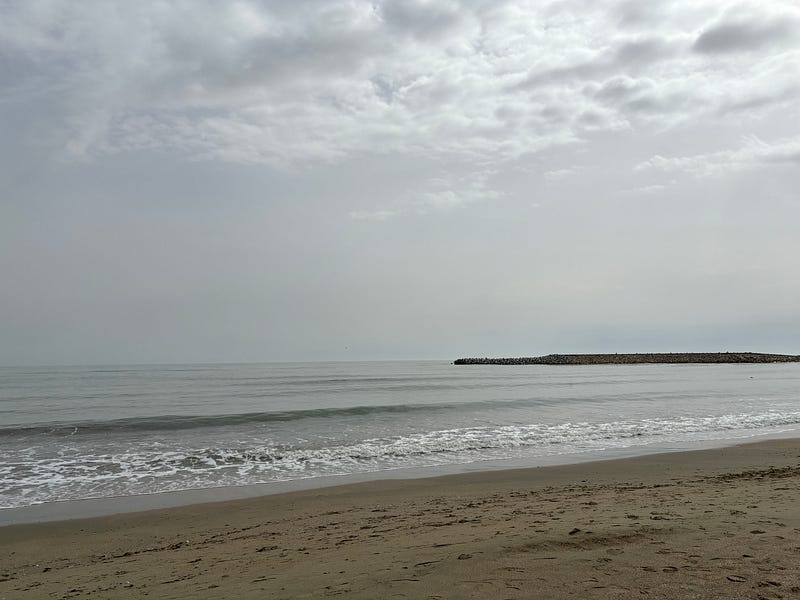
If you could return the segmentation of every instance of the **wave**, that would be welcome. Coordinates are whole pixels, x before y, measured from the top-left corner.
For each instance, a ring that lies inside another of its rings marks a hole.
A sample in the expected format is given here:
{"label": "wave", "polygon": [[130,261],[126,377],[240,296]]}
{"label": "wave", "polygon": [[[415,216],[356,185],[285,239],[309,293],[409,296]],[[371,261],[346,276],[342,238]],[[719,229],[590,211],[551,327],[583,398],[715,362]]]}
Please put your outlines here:
{"label": "wave", "polygon": [[[259,423],[284,422],[315,418],[319,419],[371,415],[445,411],[471,405],[468,403],[441,403],[437,404],[407,404],[365,405],[346,407],[337,407],[214,415],[165,415],[142,417],[134,417],[100,421],[62,422],[43,424],[20,425],[0,428],[0,437],[10,437],[36,435],[69,436],[81,433],[99,433],[133,431],[139,432],[152,431],[178,430]],[[471,404],[495,405],[499,403],[476,402]]]}
{"label": "wave", "polygon": [[153,446],[143,442],[134,446],[97,448],[93,454],[64,452],[36,457],[26,449],[0,464],[0,479],[8,485],[0,494],[0,508],[54,500],[164,492],[185,489],[265,483],[323,476],[373,472],[408,467],[440,466],[523,457],[534,460],[538,457],[642,446],[655,443],[681,443],[689,441],[744,438],[761,433],[796,430],[800,424],[800,411],[767,411],[694,417],[660,418],[597,422],[466,427],[356,440],[313,448],[298,440],[292,444],[264,444],[262,440],[208,440],[204,447],[186,447],[178,440]]}
{"label": "wave", "polygon": [[581,404],[586,405],[598,405],[608,401],[662,401],[683,399],[684,395],[674,393],[666,394],[652,393],[645,399],[639,393],[627,394],[616,393],[609,396],[597,394],[590,398],[556,395],[549,397],[537,397],[453,402],[380,404],[235,413],[228,414],[192,415],[171,414],[129,417],[106,420],[58,421],[12,425],[0,428],[0,439],[34,436],[61,437],[102,433],[157,432],[289,422],[307,419],[333,419],[397,414],[458,412],[461,417],[474,411],[539,407]]}

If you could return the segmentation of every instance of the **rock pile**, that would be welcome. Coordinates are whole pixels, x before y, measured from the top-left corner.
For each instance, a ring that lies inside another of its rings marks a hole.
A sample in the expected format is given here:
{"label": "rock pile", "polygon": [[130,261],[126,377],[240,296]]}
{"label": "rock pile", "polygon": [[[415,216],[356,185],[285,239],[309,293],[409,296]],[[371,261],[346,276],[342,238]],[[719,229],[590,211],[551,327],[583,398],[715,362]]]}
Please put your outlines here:
{"label": "rock pile", "polygon": [[719,352],[715,353],[643,353],[621,354],[552,354],[536,357],[502,358],[460,358],[454,361],[455,365],[594,365],[605,364],[653,364],[678,363],[759,363],[800,362],[800,355],[792,355],[746,352]]}

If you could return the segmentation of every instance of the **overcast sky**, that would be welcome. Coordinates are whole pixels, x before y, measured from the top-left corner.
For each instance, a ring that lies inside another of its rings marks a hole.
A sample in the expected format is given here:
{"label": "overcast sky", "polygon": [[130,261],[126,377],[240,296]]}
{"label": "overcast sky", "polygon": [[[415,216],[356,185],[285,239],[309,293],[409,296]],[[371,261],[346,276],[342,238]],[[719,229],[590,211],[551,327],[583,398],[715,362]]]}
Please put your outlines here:
{"label": "overcast sky", "polygon": [[800,353],[800,6],[795,0],[646,2],[641,0],[475,1],[425,0],[216,1],[0,0],[0,364],[398,359],[533,355],[554,352],[745,350]]}

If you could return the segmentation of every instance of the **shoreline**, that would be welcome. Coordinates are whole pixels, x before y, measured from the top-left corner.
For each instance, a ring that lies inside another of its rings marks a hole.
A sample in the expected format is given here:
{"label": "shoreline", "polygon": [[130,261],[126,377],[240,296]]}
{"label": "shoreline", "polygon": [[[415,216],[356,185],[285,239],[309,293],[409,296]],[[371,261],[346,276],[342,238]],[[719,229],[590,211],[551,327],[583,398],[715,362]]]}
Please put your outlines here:
{"label": "shoreline", "polygon": [[752,444],[770,440],[800,438],[800,429],[738,438],[727,438],[700,440],[692,442],[665,442],[634,446],[524,458],[512,458],[433,466],[415,466],[379,471],[312,477],[300,479],[233,486],[198,488],[134,495],[112,496],[66,500],[0,509],[0,531],[7,526],[78,520],[200,505],[206,505],[297,492],[309,492],[365,483],[396,480],[411,481],[452,476],[556,467],[643,457],[659,454],[691,452]]}
{"label": "shoreline", "polygon": [[303,598],[339,594],[360,599],[401,593],[409,597],[504,598],[580,596],[601,598],[652,597],[750,597],[800,593],[799,546],[800,438],[792,437],[703,450],[669,452],[565,465],[467,473],[409,480],[386,479],[243,499],[68,521],[5,526],[2,530],[0,597],[83,596],[109,598],[137,597],[147,592],[158,597],[244,597]]}

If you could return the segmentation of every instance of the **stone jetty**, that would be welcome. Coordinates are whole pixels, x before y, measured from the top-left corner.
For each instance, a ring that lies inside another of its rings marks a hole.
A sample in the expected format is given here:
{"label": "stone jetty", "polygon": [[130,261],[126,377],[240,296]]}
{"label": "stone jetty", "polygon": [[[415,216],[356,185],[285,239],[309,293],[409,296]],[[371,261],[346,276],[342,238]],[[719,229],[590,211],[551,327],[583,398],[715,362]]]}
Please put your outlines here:
{"label": "stone jetty", "polygon": [[460,358],[454,361],[454,365],[584,365],[619,364],[670,364],[693,363],[713,364],[734,363],[769,363],[800,362],[800,355],[793,355],[747,352],[715,352],[711,353],[639,353],[617,354],[551,354],[535,357],[501,358]]}

